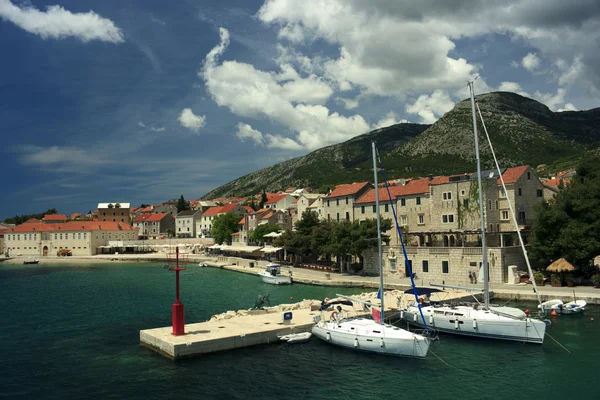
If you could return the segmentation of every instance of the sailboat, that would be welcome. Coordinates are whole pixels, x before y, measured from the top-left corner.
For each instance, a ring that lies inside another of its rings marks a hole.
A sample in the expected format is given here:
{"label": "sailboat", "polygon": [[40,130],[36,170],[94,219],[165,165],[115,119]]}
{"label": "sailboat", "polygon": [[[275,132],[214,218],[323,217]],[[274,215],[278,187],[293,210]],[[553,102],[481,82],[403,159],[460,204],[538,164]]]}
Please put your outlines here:
{"label": "sailboat", "polygon": [[[521,309],[510,307],[497,307],[490,305],[489,290],[489,269],[485,236],[485,220],[483,210],[483,196],[481,170],[478,141],[473,81],[469,85],[471,100],[476,157],[480,215],[481,219],[482,264],[484,284],[483,293],[484,303],[472,305],[441,305],[429,303],[420,304],[416,301],[407,305],[401,312],[401,318],[412,324],[419,326],[424,324],[418,316],[420,310],[427,318],[431,328],[445,333],[475,337],[543,344],[547,324],[541,320],[529,317]],[[517,231],[524,252],[528,267],[530,269],[529,262],[518,226]],[[508,196],[510,210],[514,220],[514,212]],[[503,190],[506,194],[506,188],[502,179]],[[500,171],[495,155],[496,165]],[[432,284],[430,286],[443,286]],[[453,287],[462,289],[469,289],[458,287]]]}
{"label": "sailboat", "polygon": [[[333,311],[326,319],[323,314],[314,316],[315,324],[311,332],[317,337],[332,344],[350,349],[383,354],[419,358],[424,358],[428,352],[430,341],[426,336],[414,333],[385,323],[382,257],[379,198],[378,191],[375,143],[372,143],[377,219],[378,245],[378,254],[380,281],[379,295],[381,301],[379,310],[376,304],[360,301],[351,297],[343,296],[346,300],[326,303],[322,305],[321,310],[337,305],[337,311]],[[343,309],[340,304],[351,305],[353,301],[365,304],[371,308],[373,319],[365,318],[344,318]]]}

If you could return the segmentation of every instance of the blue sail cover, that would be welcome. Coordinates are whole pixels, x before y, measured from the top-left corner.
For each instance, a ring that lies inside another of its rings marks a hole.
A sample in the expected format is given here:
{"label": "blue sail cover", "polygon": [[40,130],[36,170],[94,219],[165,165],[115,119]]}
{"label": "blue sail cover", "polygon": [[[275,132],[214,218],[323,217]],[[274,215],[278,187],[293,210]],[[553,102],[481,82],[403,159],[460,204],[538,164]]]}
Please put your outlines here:
{"label": "blue sail cover", "polygon": [[433,288],[417,287],[413,290],[412,288],[405,291],[404,290],[404,294],[411,294],[416,293],[417,296],[421,296],[424,295],[429,296],[433,293],[439,292],[443,292],[444,291],[439,289]]}

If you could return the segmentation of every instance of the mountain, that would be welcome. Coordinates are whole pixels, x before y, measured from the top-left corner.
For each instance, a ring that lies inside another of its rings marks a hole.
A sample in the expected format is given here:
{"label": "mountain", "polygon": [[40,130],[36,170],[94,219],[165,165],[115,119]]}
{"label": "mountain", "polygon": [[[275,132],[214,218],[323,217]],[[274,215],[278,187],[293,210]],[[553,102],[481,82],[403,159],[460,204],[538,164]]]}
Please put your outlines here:
{"label": "mountain", "polygon": [[[461,173],[475,170],[474,144],[470,98],[460,102],[433,125],[400,124],[366,133],[342,143],[317,150],[305,156],[290,160],[241,177],[208,193],[205,198],[254,194],[264,190],[277,190],[290,186],[309,186],[315,188],[325,185],[371,179],[370,143],[373,139],[382,155],[388,178],[410,177],[429,175]],[[504,167],[527,164],[534,166],[543,164],[567,167],[575,165],[581,156],[589,152],[597,152],[600,147],[600,108],[584,111],[554,113],[544,105],[532,99],[509,92],[492,92],[475,97],[479,106],[500,164]],[[480,154],[483,168],[493,168],[493,159],[481,122],[478,117]]]}
{"label": "mountain", "polygon": [[364,171],[363,164],[371,158],[371,141],[375,140],[381,152],[388,152],[409,141],[427,129],[429,125],[407,123],[394,125],[389,127],[378,129],[356,137],[342,143],[333,145],[316,150],[304,156],[292,159],[241,177],[209,192],[203,197],[208,199],[224,196],[239,196],[256,194],[263,190],[272,191],[283,189],[290,186],[303,187],[309,186],[315,188],[325,185],[333,185],[358,179],[368,179],[368,168]]}

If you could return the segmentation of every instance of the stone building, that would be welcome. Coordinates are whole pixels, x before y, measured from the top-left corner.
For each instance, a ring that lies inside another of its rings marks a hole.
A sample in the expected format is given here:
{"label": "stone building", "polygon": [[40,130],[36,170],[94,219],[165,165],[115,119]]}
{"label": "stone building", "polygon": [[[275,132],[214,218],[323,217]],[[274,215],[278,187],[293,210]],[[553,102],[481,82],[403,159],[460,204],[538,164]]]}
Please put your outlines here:
{"label": "stone building", "polygon": [[130,224],[131,223],[130,208],[130,203],[118,202],[112,203],[99,203],[97,211],[97,219],[100,221],[105,221],[118,222]]}
{"label": "stone building", "polygon": [[350,184],[337,185],[333,191],[328,195],[322,198],[323,218],[339,222],[345,220],[350,221],[354,221],[355,217],[354,202],[373,186],[368,182],[357,182]]}
{"label": "stone building", "polygon": [[90,221],[72,221],[70,222],[53,224],[49,223],[25,223],[5,231],[4,236],[6,252],[13,256],[30,256],[34,257],[49,256],[56,256],[59,250],[70,250],[73,256],[89,256],[97,254],[99,246],[105,246],[111,241],[137,240],[137,230],[127,223]]}
{"label": "stone building", "polygon": [[186,238],[196,238],[196,223],[202,215],[202,211],[198,210],[186,210],[181,212],[176,216],[175,223],[175,232],[177,237]]}

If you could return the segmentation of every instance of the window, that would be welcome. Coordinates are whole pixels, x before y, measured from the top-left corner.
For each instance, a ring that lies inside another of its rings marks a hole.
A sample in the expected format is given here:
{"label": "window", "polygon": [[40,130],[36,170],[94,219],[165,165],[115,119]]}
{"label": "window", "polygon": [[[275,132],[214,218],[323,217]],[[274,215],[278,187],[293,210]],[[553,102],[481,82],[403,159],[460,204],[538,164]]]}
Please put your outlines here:
{"label": "window", "polygon": [[339,214],[338,212],[336,215],[336,219],[338,223],[340,221]]}
{"label": "window", "polygon": [[537,197],[543,197],[543,190],[539,189],[537,191]]}
{"label": "window", "polygon": [[397,265],[396,260],[395,258],[390,260],[390,267],[393,272],[395,272],[397,269]]}
{"label": "window", "polygon": [[328,198],[327,202],[327,206],[330,207],[330,201]]}
{"label": "window", "polygon": [[531,174],[528,170],[527,175],[527,179],[530,180],[531,178]]}
{"label": "window", "polygon": [[463,206],[464,208],[468,208],[469,204],[469,199],[463,199]]}
{"label": "window", "polygon": [[524,224],[526,219],[525,218],[525,212],[523,211],[519,211],[518,214],[518,219],[519,223]]}
{"label": "window", "polygon": [[488,200],[488,210],[491,210],[492,208],[492,201],[490,200]]}
{"label": "window", "polygon": [[63,238],[63,234],[61,232],[60,236],[60,240],[64,239]]}
{"label": "window", "polygon": [[428,260],[423,260],[422,263],[422,272],[427,273],[428,271]]}
{"label": "window", "polygon": [[442,273],[447,274],[449,273],[449,262],[447,261],[442,261]]}
{"label": "window", "polygon": [[492,223],[490,223],[489,226],[489,232],[493,232],[494,228],[493,230],[494,227]]}
{"label": "window", "polygon": [[465,196],[466,192],[463,188],[460,193],[461,196]]}
{"label": "window", "polygon": [[420,197],[416,197],[415,202],[416,200],[416,205],[421,205],[421,199]]}
{"label": "window", "polygon": [[390,206],[386,203],[384,206],[384,211],[387,212],[389,211],[388,206]]}
{"label": "window", "polygon": [[499,204],[498,200],[495,200],[495,209],[498,210],[499,208]]}
{"label": "window", "polygon": [[361,214],[365,214],[365,206],[361,206]]}
{"label": "window", "polygon": [[518,188],[518,196],[522,196],[522,189],[520,188]]}
{"label": "window", "polygon": [[409,272],[411,274],[413,273],[412,268],[412,260],[407,260],[406,268],[407,272]]}
{"label": "window", "polygon": [[419,214],[418,217],[418,222],[419,220],[418,224],[420,225],[424,225],[424,214]]}
{"label": "window", "polygon": [[403,198],[401,199],[400,200],[400,205],[402,206],[406,206],[406,200],[407,199]]}
{"label": "window", "polygon": [[448,214],[450,215],[442,215],[442,222],[445,223],[454,223],[454,215],[452,214]]}
{"label": "window", "polygon": [[350,219],[349,212],[346,212],[346,221],[349,221]]}
{"label": "window", "polygon": [[443,195],[443,200],[452,200],[452,192],[444,192]]}
{"label": "window", "polygon": [[84,232],[83,234],[83,238],[85,241],[87,237],[87,233]]}
{"label": "window", "polygon": [[508,220],[509,218],[509,212],[505,210],[503,211],[502,211],[501,215],[501,219],[504,220]]}
{"label": "window", "polygon": [[348,197],[346,197],[345,200],[345,204],[348,205],[349,203]]}
{"label": "window", "polygon": [[336,199],[336,206],[339,206],[339,199],[340,198]]}
{"label": "window", "polygon": [[406,215],[402,215],[401,218],[401,225],[407,225],[407,217]]}
{"label": "window", "polygon": [[373,213],[376,213],[377,209],[376,211],[376,205],[373,205],[372,208]]}

